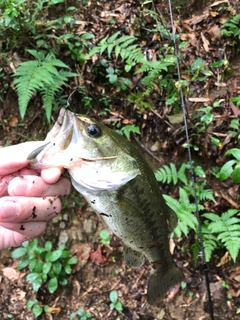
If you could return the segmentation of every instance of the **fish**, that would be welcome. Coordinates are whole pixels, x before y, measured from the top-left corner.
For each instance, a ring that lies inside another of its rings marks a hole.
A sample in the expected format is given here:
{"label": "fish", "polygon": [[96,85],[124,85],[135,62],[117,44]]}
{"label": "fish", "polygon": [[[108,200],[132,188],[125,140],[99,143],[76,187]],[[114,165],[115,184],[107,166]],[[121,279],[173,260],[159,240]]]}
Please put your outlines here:
{"label": "fish", "polygon": [[77,114],[62,108],[55,124],[47,136],[42,147],[35,150],[28,156],[32,168],[37,170],[55,167],[62,167],[68,170],[73,186],[86,200],[106,227],[123,241],[123,255],[127,266],[134,268],[140,268],[147,258],[151,266],[150,276],[147,291],[147,302],[152,305],[160,303],[172,287],[184,280],[184,275],[173,259],[169,249],[169,234],[175,228],[177,221],[176,215],[166,204],[152,170],[145,158],[131,142],[115,131],[87,116]]}

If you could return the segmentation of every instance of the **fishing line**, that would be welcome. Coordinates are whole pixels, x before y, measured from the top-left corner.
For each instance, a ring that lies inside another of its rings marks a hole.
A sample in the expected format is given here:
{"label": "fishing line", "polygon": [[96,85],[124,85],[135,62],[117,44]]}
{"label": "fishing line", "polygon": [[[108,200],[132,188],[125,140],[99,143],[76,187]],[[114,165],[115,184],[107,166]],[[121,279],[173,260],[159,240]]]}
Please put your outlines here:
{"label": "fishing line", "polygon": [[[196,188],[195,177],[194,173],[192,157],[190,147],[190,141],[188,132],[188,128],[186,110],[185,102],[182,88],[180,87],[181,107],[182,109],[184,120],[185,131],[187,143],[188,156],[189,160],[191,177],[192,181],[196,210],[196,215],[198,222],[198,226],[199,236],[201,247],[202,253],[201,255],[204,268],[205,280],[206,285],[207,289],[209,305],[209,313],[212,320],[214,320],[213,302],[212,302],[210,286],[208,274],[208,270],[205,256],[205,252],[203,236],[202,231],[199,211],[197,195],[196,194]],[[176,36],[175,32],[174,25],[171,0],[168,0],[169,10],[171,22],[172,32],[172,38],[174,45],[174,49],[176,58],[176,62],[178,77],[178,81],[181,82],[181,74],[178,55],[178,48],[176,40]]]}

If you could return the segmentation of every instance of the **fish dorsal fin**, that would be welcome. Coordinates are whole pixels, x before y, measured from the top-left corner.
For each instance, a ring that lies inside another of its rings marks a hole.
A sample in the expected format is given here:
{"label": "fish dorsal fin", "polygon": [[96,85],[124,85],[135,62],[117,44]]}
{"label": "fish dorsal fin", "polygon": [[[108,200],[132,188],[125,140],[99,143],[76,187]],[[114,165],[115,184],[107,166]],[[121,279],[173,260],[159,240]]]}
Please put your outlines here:
{"label": "fish dorsal fin", "polygon": [[169,211],[168,226],[169,232],[171,232],[172,233],[175,229],[177,225],[178,221],[177,215],[176,214],[173,210],[169,208],[168,213]]}

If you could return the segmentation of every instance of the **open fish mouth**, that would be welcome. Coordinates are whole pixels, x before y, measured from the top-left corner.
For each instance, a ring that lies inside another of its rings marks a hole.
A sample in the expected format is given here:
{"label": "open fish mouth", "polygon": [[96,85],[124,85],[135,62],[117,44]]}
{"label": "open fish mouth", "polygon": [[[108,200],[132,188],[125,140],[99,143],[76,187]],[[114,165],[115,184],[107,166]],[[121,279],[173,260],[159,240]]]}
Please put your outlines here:
{"label": "open fish mouth", "polygon": [[[74,166],[81,165],[83,161],[87,162],[91,162],[103,160],[107,160],[116,159],[116,156],[100,157],[94,157],[90,158],[82,156],[83,157],[78,156],[72,157],[66,159],[66,155],[72,154],[73,156],[76,151],[73,153],[73,145],[75,146],[79,144],[79,140],[81,136],[81,132],[79,132],[78,127],[78,119],[82,120],[87,123],[89,119],[84,117],[78,116],[62,107],[59,116],[55,124],[52,129],[47,136],[44,144],[29,154],[27,160],[32,160],[31,165],[32,169],[41,169],[49,167],[57,167],[61,166],[65,168],[70,168]],[[57,154],[61,155],[61,159],[56,157],[53,156]],[[47,160],[47,158],[50,158],[50,155],[54,157],[54,159]],[[36,160],[37,156],[39,158]]]}
{"label": "open fish mouth", "polygon": [[31,168],[38,170],[54,167],[58,167],[68,169],[72,182],[77,190],[82,186],[90,190],[108,190],[124,184],[135,177],[139,172],[134,163],[131,173],[124,171],[122,167],[119,171],[119,163],[118,154],[106,155],[99,153],[96,154],[90,144],[91,140],[86,133],[88,127],[94,124],[91,119],[85,116],[75,114],[72,112],[62,108],[55,124],[47,136],[43,145],[29,154],[28,160],[31,160]]}

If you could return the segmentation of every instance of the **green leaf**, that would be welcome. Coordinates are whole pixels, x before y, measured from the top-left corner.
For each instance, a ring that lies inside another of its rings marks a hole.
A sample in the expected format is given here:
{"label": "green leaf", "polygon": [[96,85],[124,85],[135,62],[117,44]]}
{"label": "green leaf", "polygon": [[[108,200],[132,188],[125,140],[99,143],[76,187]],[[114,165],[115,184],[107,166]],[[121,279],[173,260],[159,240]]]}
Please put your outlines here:
{"label": "green leaf", "polygon": [[172,163],[170,163],[170,167],[173,180],[173,183],[174,185],[177,184],[178,176],[177,169],[176,171],[176,166]]}
{"label": "green leaf", "polygon": [[228,161],[228,162],[224,164],[219,173],[219,175],[218,175],[220,180],[225,180],[232,174],[233,170],[233,166],[236,162],[236,160],[232,160]]}
{"label": "green leaf", "polygon": [[206,175],[204,171],[201,166],[195,166],[194,170],[196,175],[199,177],[206,178]]}
{"label": "green leaf", "polygon": [[62,253],[61,258],[65,258],[64,259],[69,257],[71,253],[70,251],[66,250],[65,249]]}
{"label": "green leaf", "polygon": [[128,138],[126,139],[130,139],[130,135],[132,131],[132,133],[141,134],[139,127],[135,125],[128,125],[124,126],[121,130],[121,132]]}
{"label": "green leaf", "polygon": [[30,272],[34,272],[35,270],[36,265],[37,265],[39,260],[38,259],[35,259],[31,260],[31,261],[29,265],[29,268]]}
{"label": "green leaf", "polygon": [[79,316],[83,316],[85,313],[84,309],[83,308],[79,308],[77,311],[77,313]]}
{"label": "green leaf", "polygon": [[52,266],[52,263],[48,261],[49,262],[44,263],[43,266],[43,273],[48,274]]}
{"label": "green leaf", "polygon": [[60,249],[56,250],[55,250],[51,252],[48,252],[46,255],[46,261],[48,261],[53,262],[57,260],[61,257],[62,253],[62,250],[58,250]]}
{"label": "green leaf", "polygon": [[29,241],[25,241],[22,243],[22,247],[27,248],[28,248],[29,244]]}
{"label": "green leaf", "polygon": [[35,317],[39,317],[42,313],[43,312],[43,308],[41,307],[37,304],[35,304],[32,309],[32,311]]}
{"label": "green leaf", "polygon": [[107,73],[110,74],[114,74],[114,69],[112,67],[108,67],[106,70]]}
{"label": "green leaf", "polygon": [[44,312],[46,312],[46,314],[49,310],[51,308],[47,305],[45,305],[44,308]]}
{"label": "green leaf", "polygon": [[34,305],[39,302],[36,300],[29,300],[28,302],[27,300],[26,307],[29,309],[31,309],[33,305]]}
{"label": "green leaf", "polygon": [[42,273],[42,282],[47,282],[48,278],[48,274],[44,273]]}
{"label": "green leaf", "polygon": [[29,283],[30,282],[36,281],[35,280],[40,278],[40,274],[35,272],[36,273],[29,273],[26,277],[26,279]]}
{"label": "green leaf", "polygon": [[45,244],[45,248],[47,251],[51,251],[52,249],[52,243],[49,241],[48,240]]}
{"label": "green leaf", "polygon": [[240,183],[240,165],[237,165],[234,169],[232,173],[232,178],[235,183]]}
{"label": "green leaf", "polygon": [[27,249],[25,248],[19,247],[21,248],[14,249],[14,250],[11,255],[11,257],[17,259],[21,257],[27,253]]}
{"label": "green leaf", "polygon": [[123,310],[122,304],[119,302],[117,302],[114,306],[114,307],[117,311],[122,312]]}
{"label": "green leaf", "polygon": [[56,291],[58,287],[58,281],[56,277],[52,278],[51,278],[48,283],[48,289],[50,293],[52,293]]}
{"label": "green leaf", "polygon": [[119,31],[115,33],[110,37],[109,37],[107,42],[109,43],[109,44],[114,42],[120,33],[120,31]]}
{"label": "green leaf", "polygon": [[118,300],[118,294],[116,290],[112,290],[109,295],[110,301],[114,304],[116,304]]}
{"label": "green leaf", "polygon": [[64,3],[64,0],[52,0],[48,2],[48,5],[54,5],[60,3]]}
{"label": "green leaf", "polygon": [[28,250],[31,251],[35,251],[38,245],[38,241],[36,237],[35,239],[30,242],[29,243]]}
{"label": "green leaf", "polygon": [[24,268],[28,265],[30,261],[28,256],[25,257],[18,262],[17,270],[18,268],[18,270],[22,270]]}
{"label": "green leaf", "polygon": [[226,152],[226,155],[233,155],[239,162],[240,160],[240,149],[234,148],[229,150]]}
{"label": "green leaf", "polygon": [[67,285],[67,279],[62,277],[59,278],[59,283],[63,286]]}
{"label": "green leaf", "polygon": [[109,235],[108,231],[104,230],[101,230],[100,233],[100,237],[105,240],[109,239],[110,235]]}
{"label": "green leaf", "polygon": [[115,84],[117,82],[118,76],[115,74],[109,74],[105,77],[109,78],[109,82],[112,84]]}
{"label": "green leaf", "polygon": [[36,265],[35,264],[34,272],[37,273],[41,273],[43,269],[44,262],[40,260],[39,259]]}
{"label": "green leaf", "polygon": [[64,22],[68,24],[69,23],[73,22],[74,20],[72,16],[64,16]]}
{"label": "green leaf", "polygon": [[71,274],[72,268],[71,270],[71,266],[67,264],[67,265],[64,266],[64,269],[67,274]]}
{"label": "green leaf", "polygon": [[69,265],[76,264],[78,260],[76,256],[74,256],[70,258],[67,262]]}
{"label": "green leaf", "polygon": [[33,281],[32,284],[33,290],[34,292],[38,292],[39,288],[41,287],[42,281],[41,277],[39,274],[39,278],[35,279],[34,283]]}
{"label": "green leaf", "polygon": [[57,275],[60,274],[61,271],[63,267],[61,262],[59,261],[55,261],[52,265],[52,271],[55,272],[53,273]]}

